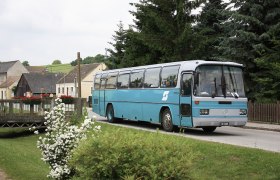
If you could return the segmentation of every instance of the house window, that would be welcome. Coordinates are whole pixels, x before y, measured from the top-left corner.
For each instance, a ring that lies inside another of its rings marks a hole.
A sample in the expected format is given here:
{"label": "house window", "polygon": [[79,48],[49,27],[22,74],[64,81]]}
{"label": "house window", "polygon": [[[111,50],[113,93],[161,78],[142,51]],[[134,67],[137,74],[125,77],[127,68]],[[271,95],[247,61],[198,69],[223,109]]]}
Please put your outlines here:
{"label": "house window", "polygon": [[58,93],[60,93],[60,87],[58,87]]}
{"label": "house window", "polygon": [[62,94],[64,94],[64,87],[62,87]]}
{"label": "house window", "polygon": [[75,92],[74,91],[74,87],[71,87],[71,93]]}

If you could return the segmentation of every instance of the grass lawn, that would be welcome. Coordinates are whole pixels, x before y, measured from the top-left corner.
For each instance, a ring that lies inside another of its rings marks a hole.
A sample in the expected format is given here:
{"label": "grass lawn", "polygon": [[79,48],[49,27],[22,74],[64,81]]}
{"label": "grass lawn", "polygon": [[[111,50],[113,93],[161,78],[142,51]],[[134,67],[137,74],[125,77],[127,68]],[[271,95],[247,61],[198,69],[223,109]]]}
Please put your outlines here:
{"label": "grass lawn", "polygon": [[0,128],[0,167],[8,176],[14,180],[24,180],[47,179],[46,175],[47,175],[49,170],[47,165],[40,159],[41,157],[40,151],[36,147],[36,143],[39,136],[38,135],[34,135],[26,129],[18,128]]}
{"label": "grass lawn", "polygon": [[[181,149],[188,148],[190,153],[194,155],[190,168],[185,171],[189,171],[191,179],[280,179],[280,153],[269,152],[261,150],[228,145],[217,143],[207,142],[176,136],[172,138],[175,141],[181,141],[182,145]],[[40,151],[36,147],[36,142],[39,136],[20,129],[10,129],[0,128],[0,169],[4,170],[13,180],[38,179],[47,179],[46,176],[49,170],[47,166],[41,159]],[[102,127],[102,133],[109,133],[117,130],[127,134],[128,132],[132,139],[134,135],[140,133],[145,135],[152,132],[141,131],[133,129],[128,129],[107,124],[100,124]],[[170,135],[162,134],[170,143]],[[146,139],[142,139],[143,142]]]}
{"label": "grass lawn", "polygon": [[46,69],[47,68],[49,72],[58,73],[58,72],[65,73],[69,73],[74,67],[70,65],[72,64],[57,64],[55,65],[46,65]]}

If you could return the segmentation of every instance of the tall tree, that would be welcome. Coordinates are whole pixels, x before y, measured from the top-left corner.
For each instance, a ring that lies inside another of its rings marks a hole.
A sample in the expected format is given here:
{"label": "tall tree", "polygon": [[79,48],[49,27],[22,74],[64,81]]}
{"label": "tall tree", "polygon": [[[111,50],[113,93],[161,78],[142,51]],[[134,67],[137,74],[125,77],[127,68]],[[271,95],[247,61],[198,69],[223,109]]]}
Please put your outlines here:
{"label": "tall tree", "polygon": [[118,29],[119,30],[115,31],[115,35],[113,35],[113,42],[109,42],[109,44],[114,48],[109,48],[105,50],[108,51],[110,56],[110,60],[112,65],[108,65],[112,68],[117,68],[122,66],[120,65],[124,57],[126,42],[126,31],[123,26],[123,24],[121,21],[118,25]]}
{"label": "tall tree", "polygon": [[160,53],[157,51],[152,50],[146,45],[139,32],[135,31],[131,28],[127,31],[126,37],[127,35],[126,41],[126,45],[124,57],[121,64],[121,67],[130,67],[144,65],[157,63],[158,58]]}
{"label": "tall tree", "polygon": [[259,52],[261,57],[255,60],[257,65],[260,70],[259,72],[255,74],[255,81],[258,83],[257,87],[258,91],[256,93],[256,99],[263,101],[280,101],[280,7],[278,2],[278,8],[275,3],[274,6],[276,11],[271,10],[267,16],[271,21],[275,21],[276,24],[271,26],[267,32],[261,36],[266,40]]}
{"label": "tall tree", "polygon": [[135,26],[139,33],[138,37],[149,49],[152,54],[156,55],[158,57],[150,56],[155,59],[150,59],[149,64],[159,62],[164,62],[177,61],[189,59],[193,59],[193,48],[195,40],[196,39],[192,30],[192,23],[194,23],[196,16],[192,15],[191,12],[194,8],[198,7],[200,3],[198,1],[178,0],[173,1],[167,0],[140,0],[141,2],[133,4],[136,7],[136,11],[132,13],[136,19],[135,22]]}
{"label": "tall tree", "polygon": [[279,22],[279,1],[273,0],[264,0],[260,1],[250,0],[232,0],[231,3],[233,3],[236,10],[232,11],[230,17],[224,24],[228,31],[228,36],[222,41],[220,49],[224,54],[226,58],[232,59],[237,62],[243,63],[246,66],[245,69],[247,73],[245,75],[247,82],[248,87],[250,87],[250,92],[249,97],[256,98],[254,92],[258,92],[259,90],[257,78],[260,74],[262,67],[257,64],[255,60],[262,57],[264,52],[266,52],[269,45],[270,36],[266,33],[274,26]]}
{"label": "tall tree", "polygon": [[208,0],[205,4],[205,5],[202,9],[202,11],[198,19],[197,25],[194,28],[198,35],[198,38],[199,42],[195,48],[194,46],[196,57],[200,59],[213,60],[218,59],[222,56],[221,55],[217,47],[218,47],[221,41],[222,37],[226,36],[225,35],[225,32],[222,24],[226,19],[227,18],[226,7],[227,5],[221,0]]}

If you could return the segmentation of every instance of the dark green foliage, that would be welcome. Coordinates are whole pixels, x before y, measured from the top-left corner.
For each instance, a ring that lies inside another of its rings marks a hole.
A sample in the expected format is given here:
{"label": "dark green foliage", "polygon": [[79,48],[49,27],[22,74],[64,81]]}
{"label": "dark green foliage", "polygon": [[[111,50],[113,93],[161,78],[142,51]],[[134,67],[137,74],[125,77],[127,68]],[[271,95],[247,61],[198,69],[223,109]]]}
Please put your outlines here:
{"label": "dark green foliage", "polygon": [[[256,98],[257,100],[266,101],[280,100],[280,18],[278,18],[279,20],[278,24],[277,24],[271,28],[265,36],[267,36],[269,45],[267,45],[265,50],[264,51],[260,51],[261,57],[255,60],[257,66],[262,70],[260,71],[254,75],[255,81],[259,82],[258,83],[257,87]],[[275,98],[270,98],[273,97]]]}
{"label": "dark green foliage", "polygon": [[23,61],[22,64],[24,66],[30,66],[28,61]]}
{"label": "dark green foliage", "polygon": [[[259,1],[251,0],[232,0],[227,3],[221,0],[199,0],[195,1],[183,0],[169,1],[171,0],[140,0],[139,2],[131,4],[137,9],[131,13],[134,17],[134,25],[130,25],[130,28],[126,30],[121,22],[118,26],[119,29],[113,37],[113,42],[109,43],[114,47],[108,50],[110,56],[107,60],[107,65],[111,68],[118,68],[161,63],[193,59],[232,61],[244,64],[245,78],[247,95],[250,99],[260,101],[270,99],[280,100],[279,94],[279,43],[280,1],[274,0],[263,0]],[[203,1],[205,4],[200,15],[194,15],[190,12],[199,7]]]}
{"label": "dark green foliage", "polygon": [[137,11],[132,13],[136,19],[135,21],[136,27],[139,33],[139,37],[145,45],[149,48],[150,52],[158,55],[154,59],[150,59],[150,64],[162,62],[166,62],[179,61],[188,59],[192,59],[193,46],[195,45],[195,34],[193,33],[191,24],[195,22],[195,16],[190,14],[192,10],[199,6],[199,3],[193,1],[179,0],[174,1],[162,0],[143,0],[138,3],[132,4],[136,7]]}
{"label": "dark green foliage", "polygon": [[126,40],[127,36],[126,34],[126,30],[124,30],[123,24],[121,21],[118,25],[118,31],[115,31],[115,35],[113,35],[113,42],[109,42],[110,45],[113,46],[113,49],[106,49],[110,54],[111,65],[113,69],[121,67],[120,64],[121,64],[124,57],[125,50],[126,44]]}
{"label": "dark green foliage", "polygon": [[196,26],[194,26],[194,30],[197,32],[198,36],[198,41],[199,41],[195,47],[195,54],[197,59],[212,60],[218,59],[221,58],[221,54],[218,50],[217,45],[218,47],[222,39],[225,35],[225,30],[224,32],[223,24],[227,17],[226,4],[224,4],[222,0],[209,0],[202,9],[202,11],[198,19],[198,22]]}
{"label": "dark green foliage", "polygon": [[[81,64],[89,64],[96,63],[100,63],[102,62],[107,63],[108,56],[107,58],[105,55],[97,54],[95,57],[89,56],[81,60]],[[73,66],[76,66],[77,64],[77,60],[75,60],[71,62],[72,67]]]}
{"label": "dark green foliage", "polygon": [[[264,87],[258,87],[264,79],[260,76],[263,76],[262,72],[266,63],[270,63],[270,60],[264,57],[272,49],[274,49],[275,44],[273,43],[274,35],[269,33],[279,22],[280,12],[280,2],[273,0],[264,0],[260,1],[250,0],[232,0],[232,3],[235,3],[236,11],[232,11],[227,21],[224,26],[227,31],[227,38],[225,38],[221,44],[220,49],[222,51],[226,58],[231,59],[237,62],[243,63],[246,67],[245,68],[245,75],[246,81],[250,91],[249,97],[253,99],[257,99],[257,96],[266,96],[259,94],[260,95],[255,94],[260,91]],[[264,65],[259,59],[266,60]],[[268,90],[277,90],[274,88],[272,89],[265,89]],[[274,60],[279,61],[279,58]]]}
{"label": "dark green foliage", "polygon": [[104,130],[102,128],[102,133],[96,138],[89,139],[78,148],[74,155],[73,160],[71,163],[76,170],[76,178],[81,179],[119,179],[123,178],[144,179],[189,179],[189,169],[194,157],[193,151],[191,152],[187,142],[176,140],[176,137],[172,136],[168,136],[158,133],[153,133],[132,131],[128,129],[114,129],[112,132],[110,129]]}
{"label": "dark green foliage", "polygon": [[192,23],[195,23],[196,16],[191,14],[192,10],[199,6],[199,1],[175,0],[177,1],[161,0],[142,0],[138,3],[131,4],[137,9],[132,14],[135,18],[135,25],[131,26],[128,30],[124,30],[122,22],[118,25],[119,29],[113,37],[113,42],[109,43],[113,46],[113,49],[108,49],[114,68],[153,64],[176,61],[180,61],[195,58],[194,49],[197,43],[197,36],[192,27]]}
{"label": "dark green foliage", "polygon": [[52,63],[52,65],[62,64],[60,60],[54,60]]}

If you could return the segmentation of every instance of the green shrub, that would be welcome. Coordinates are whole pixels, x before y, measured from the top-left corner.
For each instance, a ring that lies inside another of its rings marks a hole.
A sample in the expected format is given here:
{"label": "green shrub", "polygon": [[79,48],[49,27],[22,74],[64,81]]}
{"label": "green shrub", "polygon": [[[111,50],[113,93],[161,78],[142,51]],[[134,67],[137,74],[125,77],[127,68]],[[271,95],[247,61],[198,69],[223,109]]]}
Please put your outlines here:
{"label": "green shrub", "polygon": [[105,128],[105,131],[102,125],[102,133],[100,133],[98,138],[92,138],[85,141],[80,146],[75,152],[72,160],[70,164],[76,171],[75,179],[99,179],[101,178],[118,179],[189,179],[189,169],[194,158],[194,155],[189,146],[185,143],[184,139],[159,133],[139,132],[136,133],[128,129],[119,128],[113,132]]}

